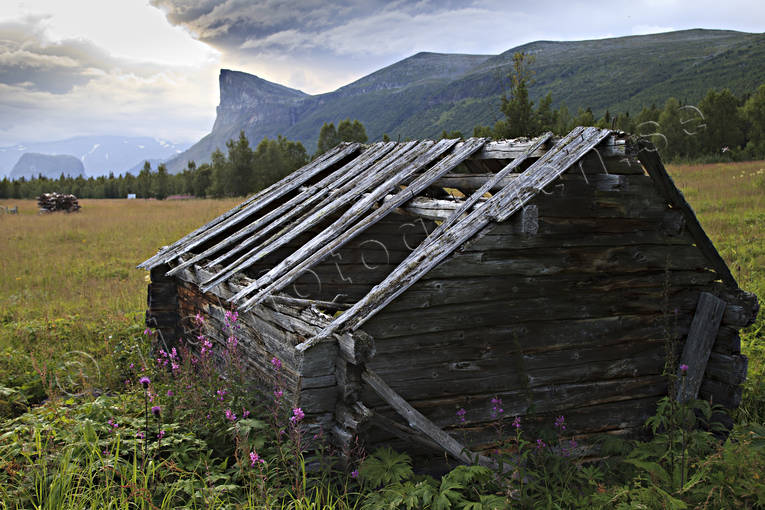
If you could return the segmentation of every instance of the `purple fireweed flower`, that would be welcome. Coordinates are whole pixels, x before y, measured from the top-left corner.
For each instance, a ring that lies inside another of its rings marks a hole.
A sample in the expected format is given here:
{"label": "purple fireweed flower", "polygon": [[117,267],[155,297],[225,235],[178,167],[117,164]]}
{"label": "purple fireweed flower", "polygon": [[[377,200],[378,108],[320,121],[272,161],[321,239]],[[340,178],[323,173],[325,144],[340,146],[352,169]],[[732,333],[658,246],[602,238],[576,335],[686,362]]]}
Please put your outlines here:
{"label": "purple fireweed flower", "polygon": [[561,415],[555,419],[555,424],[554,422],[555,427],[560,429],[561,431],[566,430],[565,419],[563,415]]}
{"label": "purple fireweed flower", "polygon": [[244,419],[246,419],[251,413],[247,410],[243,410],[242,417]]}
{"label": "purple fireweed flower", "polygon": [[290,419],[291,424],[296,424],[300,422],[300,421],[304,419],[305,415],[301,408],[294,408],[293,411],[293,415]]}
{"label": "purple fireweed flower", "polygon": [[520,429],[521,427],[521,418],[517,416],[513,419],[512,426],[516,428],[516,429]]}
{"label": "purple fireweed flower", "polygon": [[281,370],[282,364],[281,360],[275,357],[273,357],[271,361],[271,363],[275,371]]}
{"label": "purple fireweed flower", "polygon": [[465,421],[466,410],[464,408],[460,408],[456,413],[456,414],[458,418],[461,423],[464,423]]}
{"label": "purple fireweed flower", "polygon": [[358,478],[359,474],[359,471],[356,469],[354,469],[350,474],[351,477],[355,479]]}
{"label": "purple fireweed flower", "polygon": [[146,328],[143,333],[143,334],[147,336],[151,336],[152,335],[152,331],[148,328]]}
{"label": "purple fireweed flower", "polygon": [[134,368],[134,363],[130,363],[129,368],[132,369]]}
{"label": "purple fireweed flower", "polygon": [[139,430],[136,434],[136,438],[141,439],[145,438],[144,437],[144,434],[140,431]]}
{"label": "purple fireweed flower", "polygon": [[491,403],[493,404],[492,413],[491,413],[493,418],[496,418],[504,412],[504,411],[501,406],[502,406],[502,399],[498,397],[495,397],[491,399]]}
{"label": "purple fireweed flower", "polygon": [[266,462],[261,458],[259,456],[255,451],[251,451],[249,454],[251,467],[255,467],[258,463],[262,464]]}
{"label": "purple fireweed flower", "polygon": [[164,437],[165,433],[165,431],[164,430],[160,430],[158,434],[157,433],[157,438],[160,439]]}
{"label": "purple fireweed flower", "polygon": [[107,423],[113,428],[118,428],[119,426],[119,424],[112,419],[110,418]]}
{"label": "purple fireweed flower", "polygon": [[231,421],[236,421],[237,417],[230,409],[226,409],[225,414],[226,419],[230,420]]}
{"label": "purple fireweed flower", "polygon": [[679,368],[681,372],[682,375],[686,375],[687,372],[689,367],[685,364],[681,364]]}
{"label": "purple fireweed flower", "polygon": [[174,372],[180,369],[180,367],[177,363],[173,362],[171,364],[171,370]]}
{"label": "purple fireweed flower", "polygon": [[276,389],[278,390],[274,390],[274,395],[277,400],[281,398],[283,395],[283,391],[280,389]]}
{"label": "purple fireweed flower", "polygon": [[232,335],[233,336],[228,337],[227,342],[229,348],[231,349],[235,349],[238,345],[238,339],[237,337]]}
{"label": "purple fireweed flower", "polygon": [[144,376],[139,379],[139,383],[145,388],[149,388],[148,387],[151,382],[151,381],[148,377]]}
{"label": "purple fireweed flower", "polygon": [[167,392],[167,396],[170,397],[174,396],[174,392],[172,390],[168,390]]}
{"label": "purple fireweed flower", "polygon": [[547,446],[545,442],[541,439],[537,439],[536,442],[538,450]]}
{"label": "purple fireweed flower", "polygon": [[152,414],[157,418],[159,418],[161,413],[161,407],[159,406],[153,406],[151,409]]}
{"label": "purple fireweed flower", "polygon": [[201,354],[204,355],[209,352],[210,352],[212,348],[212,344],[209,340],[205,338],[203,341],[203,344],[201,350]]}

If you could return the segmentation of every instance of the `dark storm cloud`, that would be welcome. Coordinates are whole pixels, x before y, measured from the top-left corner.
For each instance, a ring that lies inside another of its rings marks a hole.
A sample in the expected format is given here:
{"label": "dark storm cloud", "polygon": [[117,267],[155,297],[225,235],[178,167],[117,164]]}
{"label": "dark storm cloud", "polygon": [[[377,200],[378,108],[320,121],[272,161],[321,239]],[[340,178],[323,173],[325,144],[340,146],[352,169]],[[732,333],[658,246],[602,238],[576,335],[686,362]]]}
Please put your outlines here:
{"label": "dark storm cloud", "polygon": [[62,94],[67,92],[77,85],[84,85],[100,73],[106,72],[114,66],[114,61],[103,51],[88,41],[71,39],[55,43],[46,42],[42,27],[43,18],[36,17],[17,22],[0,22],[0,84],[17,85],[30,90]]}

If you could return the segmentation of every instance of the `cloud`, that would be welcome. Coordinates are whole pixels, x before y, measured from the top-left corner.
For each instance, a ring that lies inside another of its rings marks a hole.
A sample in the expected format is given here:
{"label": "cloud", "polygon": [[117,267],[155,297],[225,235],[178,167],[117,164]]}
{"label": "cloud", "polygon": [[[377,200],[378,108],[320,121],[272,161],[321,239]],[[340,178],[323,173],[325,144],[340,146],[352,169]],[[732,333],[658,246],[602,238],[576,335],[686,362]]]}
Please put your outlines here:
{"label": "cloud", "polygon": [[67,39],[52,42],[46,34],[44,17],[32,17],[17,21],[0,22],[0,118],[5,119],[0,128],[0,145],[8,145],[27,140],[49,140],[89,134],[112,134],[160,136],[176,141],[197,139],[212,125],[217,97],[218,62],[212,61],[202,66],[170,66],[115,57],[86,39]]}

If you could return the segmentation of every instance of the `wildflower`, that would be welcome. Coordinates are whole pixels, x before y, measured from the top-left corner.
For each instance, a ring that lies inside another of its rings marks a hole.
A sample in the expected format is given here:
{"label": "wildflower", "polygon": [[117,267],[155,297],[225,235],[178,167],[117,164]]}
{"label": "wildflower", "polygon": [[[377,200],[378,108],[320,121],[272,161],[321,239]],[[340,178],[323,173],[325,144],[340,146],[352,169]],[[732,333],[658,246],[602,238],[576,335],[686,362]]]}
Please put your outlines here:
{"label": "wildflower", "polygon": [[247,410],[243,410],[242,417],[244,419],[246,419],[251,413]]}
{"label": "wildflower", "polygon": [[278,390],[274,390],[274,395],[277,400],[281,398],[283,395],[283,391],[280,389],[276,389]]}
{"label": "wildflower", "polygon": [[109,453],[108,449],[104,449],[102,452],[102,453],[104,456],[108,456],[109,454]]}
{"label": "wildflower", "polygon": [[249,454],[251,467],[255,467],[258,463],[262,464],[266,462],[261,458],[259,456],[255,451],[251,451]]}
{"label": "wildflower", "polygon": [[273,357],[271,361],[271,363],[275,371],[281,370],[282,364],[281,360],[275,357]]}
{"label": "wildflower", "polygon": [[167,395],[168,397],[172,397],[174,396],[174,392],[171,390],[167,390]]}
{"label": "wildflower", "polygon": [[305,415],[301,408],[294,408],[293,411],[293,415],[290,419],[291,424],[295,424],[299,423],[303,418],[304,420]]}
{"label": "wildflower", "polygon": [[152,335],[152,331],[148,328],[146,328],[143,333],[143,334],[147,336],[151,336]]}
{"label": "wildflower", "polygon": [[140,431],[139,430],[136,434],[136,438],[141,439],[145,438],[144,437],[144,434]]}
{"label": "wildflower", "polygon": [[180,369],[180,367],[177,363],[173,362],[171,364],[171,370],[174,372]]}
{"label": "wildflower", "polygon": [[492,413],[492,418],[496,418],[504,412],[505,411],[501,408],[502,404],[502,399],[498,397],[495,397],[491,399],[491,403],[493,404]]}
{"label": "wildflower", "polygon": [[231,349],[235,349],[238,345],[238,339],[237,337],[232,335],[233,336],[228,337],[227,342],[229,348]]}
{"label": "wildflower", "polygon": [[359,476],[359,472],[358,469],[354,469],[350,474],[351,477],[355,479]]}
{"label": "wildflower", "polygon": [[144,376],[139,379],[140,384],[145,388],[149,388],[148,387],[151,382],[151,381],[148,377]]}
{"label": "wildflower", "polygon": [[681,364],[679,368],[680,370],[682,375],[685,376],[687,372],[689,367],[685,364]]}
{"label": "wildflower", "polygon": [[521,418],[518,416],[516,416],[513,421],[511,425],[517,429],[520,429],[521,427]]}
{"label": "wildflower", "polygon": [[114,420],[110,418],[107,423],[113,428],[118,428],[119,426],[119,424],[114,421]]}
{"label": "wildflower", "polygon": [[576,441],[572,439],[569,442],[571,448],[576,448],[578,445],[577,441]]}
{"label": "wildflower", "polygon": [[195,323],[200,326],[203,324],[204,324],[205,320],[201,313],[197,313],[194,318]]}
{"label": "wildflower", "polygon": [[134,363],[130,363],[129,368],[132,369],[134,368]]}
{"label": "wildflower", "polygon": [[202,355],[206,354],[206,353],[211,351],[212,347],[212,343],[207,339],[203,337],[204,338],[202,347],[201,352]]}
{"label": "wildflower", "polygon": [[563,415],[561,415],[555,419],[555,424],[554,422],[555,427],[560,429],[561,431],[566,430],[565,419]]}
{"label": "wildflower", "polygon": [[151,409],[152,414],[157,418],[159,418],[161,413],[161,407],[159,406],[153,406]]}
{"label": "wildflower", "polygon": [[159,439],[162,439],[164,436],[165,435],[165,431],[161,429],[157,435],[158,440]]}
{"label": "wildflower", "polygon": [[536,439],[537,449],[541,449],[547,446],[545,442],[541,439]]}
{"label": "wildflower", "polygon": [[226,419],[230,420],[231,421],[236,421],[237,417],[230,409],[226,409],[225,414]]}
{"label": "wildflower", "polygon": [[222,401],[224,400],[224,396],[227,394],[227,390],[223,389],[219,389],[221,390],[217,390],[216,393],[218,395],[217,400]]}
{"label": "wildflower", "polygon": [[456,413],[457,416],[460,422],[460,423],[464,423],[465,421],[466,410],[464,408],[460,408]]}

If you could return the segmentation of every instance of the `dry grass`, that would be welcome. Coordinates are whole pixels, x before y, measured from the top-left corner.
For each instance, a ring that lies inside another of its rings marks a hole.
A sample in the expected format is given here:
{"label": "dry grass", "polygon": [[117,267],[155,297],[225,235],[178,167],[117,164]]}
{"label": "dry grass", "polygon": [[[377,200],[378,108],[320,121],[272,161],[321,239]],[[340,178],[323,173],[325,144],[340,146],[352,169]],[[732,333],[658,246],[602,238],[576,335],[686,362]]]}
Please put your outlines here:
{"label": "dry grass", "polygon": [[765,161],[696,165],[672,165],[668,170],[695,211],[702,225],[733,273],[742,288],[757,293],[761,298],[765,297]]}
{"label": "dry grass", "polygon": [[61,213],[38,215],[35,201],[7,200],[0,205],[19,205],[19,216],[4,214],[0,218],[0,323],[39,319],[51,320],[65,315],[78,315],[85,320],[111,318],[137,312],[145,308],[146,271],[136,269],[136,265],[156,252],[158,248],[173,241],[235,205],[239,200],[152,201],[146,200],[81,200],[82,211],[74,214]]}

